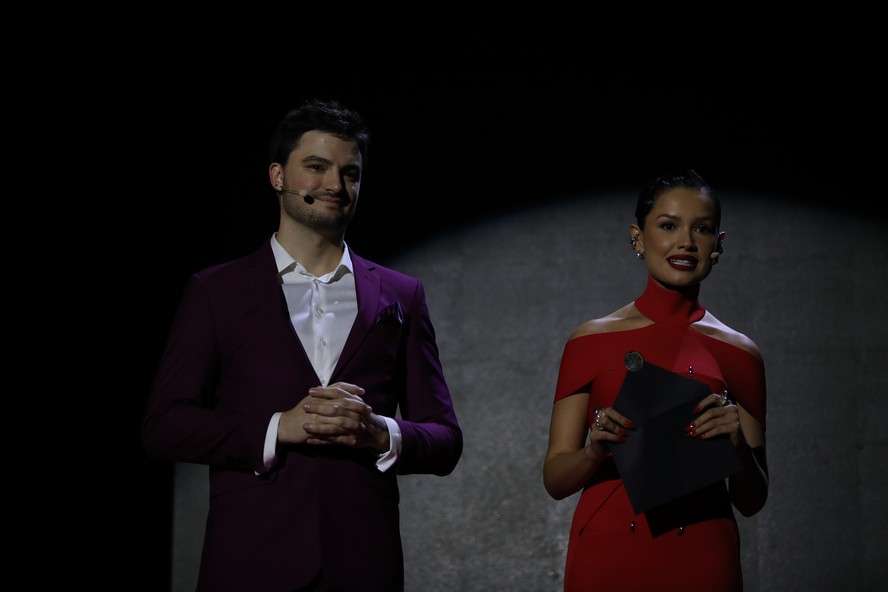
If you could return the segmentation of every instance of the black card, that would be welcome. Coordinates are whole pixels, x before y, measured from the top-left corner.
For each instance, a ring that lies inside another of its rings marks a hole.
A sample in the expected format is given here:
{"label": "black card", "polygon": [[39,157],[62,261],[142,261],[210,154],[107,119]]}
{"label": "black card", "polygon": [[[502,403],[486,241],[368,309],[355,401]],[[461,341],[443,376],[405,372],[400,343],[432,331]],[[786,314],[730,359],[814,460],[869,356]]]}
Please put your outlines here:
{"label": "black card", "polygon": [[685,435],[685,428],[699,415],[693,413],[694,407],[711,392],[707,384],[643,361],[629,366],[637,369],[628,371],[613,407],[636,424],[624,442],[608,444],[636,515],[726,478],[743,469],[737,453],[727,436],[717,436],[703,440]]}

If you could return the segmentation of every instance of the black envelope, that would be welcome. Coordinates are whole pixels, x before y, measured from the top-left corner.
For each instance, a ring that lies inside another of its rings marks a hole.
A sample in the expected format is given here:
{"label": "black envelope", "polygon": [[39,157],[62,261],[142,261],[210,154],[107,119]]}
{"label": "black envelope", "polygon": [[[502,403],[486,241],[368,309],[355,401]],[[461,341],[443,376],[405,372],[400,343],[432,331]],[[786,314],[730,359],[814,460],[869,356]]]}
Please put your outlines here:
{"label": "black envelope", "polygon": [[699,415],[693,413],[694,407],[711,392],[705,383],[664,369],[641,359],[638,353],[632,351],[626,358],[629,369],[613,407],[636,425],[624,442],[609,444],[634,511],[639,514],[724,479],[742,469],[737,453],[727,436],[718,436],[702,440],[686,435],[684,429]]}

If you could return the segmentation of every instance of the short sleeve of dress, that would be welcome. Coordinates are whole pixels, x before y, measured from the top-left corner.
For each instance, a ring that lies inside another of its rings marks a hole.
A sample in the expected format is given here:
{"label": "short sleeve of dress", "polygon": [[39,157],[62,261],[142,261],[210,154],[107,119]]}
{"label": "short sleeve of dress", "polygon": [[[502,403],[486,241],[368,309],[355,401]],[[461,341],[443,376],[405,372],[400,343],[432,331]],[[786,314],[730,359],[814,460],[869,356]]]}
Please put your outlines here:
{"label": "short sleeve of dress", "polygon": [[555,392],[554,400],[557,401],[575,393],[588,384],[600,373],[603,366],[596,361],[601,361],[604,344],[600,335],[587,335],[568,340],[563,350]]}
{"label": "short sleeve of dress", "polygon": [[731,394],[743,408],[759,421],[764,428],[766,424],[766,406],[767,399],[765,369],[763,361],[758,357],[743,349],[717,340],[713,340],[713,347],[720,366],[726,387]]}

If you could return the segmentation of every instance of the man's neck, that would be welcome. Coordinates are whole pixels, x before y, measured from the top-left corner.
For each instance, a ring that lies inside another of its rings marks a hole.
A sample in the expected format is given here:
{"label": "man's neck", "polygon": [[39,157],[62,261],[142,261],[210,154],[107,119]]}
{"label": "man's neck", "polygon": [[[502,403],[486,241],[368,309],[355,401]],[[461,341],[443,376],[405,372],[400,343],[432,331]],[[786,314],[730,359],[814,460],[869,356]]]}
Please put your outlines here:
{"label": "man's neck", "polygon": [[286,251],[308,271],[316,276],[321,276],[334,270],[341,260],[344,249],[344,241],[341,237],[337,240],[331,240],[316,233],[289,232],[279,229],[275,236],[277,240]]}

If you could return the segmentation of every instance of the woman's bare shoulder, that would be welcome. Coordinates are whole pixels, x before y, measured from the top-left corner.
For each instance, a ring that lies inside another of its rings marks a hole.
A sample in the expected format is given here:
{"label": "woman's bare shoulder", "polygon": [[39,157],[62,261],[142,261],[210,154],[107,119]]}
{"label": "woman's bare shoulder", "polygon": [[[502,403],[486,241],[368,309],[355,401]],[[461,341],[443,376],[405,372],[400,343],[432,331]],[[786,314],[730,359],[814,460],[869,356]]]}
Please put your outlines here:
{"label": "woman's bare shoulder", "polygon": [[632,302],[606,316],[590,320],[585,322],[575,329],[569,339],[595,334],[600,334],[628,330],[640,327],[650,323],[647,319],[640,314]]}
{"label": "woman's bare shoulder", "polygon": [[722,322],[709,312],[707,311],[706,315],[698,322],[694,324],[694,328],[704,334],[744,350],[761,359],[762,355],[758,345],[748,336],[730,327]]}

